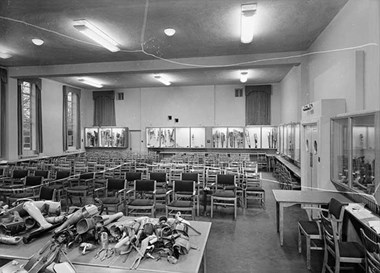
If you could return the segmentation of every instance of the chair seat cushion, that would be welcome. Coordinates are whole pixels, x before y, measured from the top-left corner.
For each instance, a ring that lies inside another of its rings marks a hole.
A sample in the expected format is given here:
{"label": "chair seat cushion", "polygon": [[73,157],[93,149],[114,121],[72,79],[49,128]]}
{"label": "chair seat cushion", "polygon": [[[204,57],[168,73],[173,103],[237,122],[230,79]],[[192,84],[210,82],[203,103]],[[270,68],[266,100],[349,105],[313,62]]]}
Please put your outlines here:
{"label": "chair seat cushion", "polygon": [[299,221],[299,225],[302,230],[304,230],[305,233],[309,235],[319,235],[320,233],[319,227],[317,223],[318,222],[313,221],[309,221],[305,220],[303,221]]}
{"label": "chair seat cushion", "polygon": [[233,198],[236,197],[235,193],[232,191],[217,191],[213,194],[211,195],[214,197],[229,197]]}
{"label": "chair seat cushion", "polygon": [[100,201],[104,204],[118,204],[120,201],[120,199],[113,197],[106,197],[102,198],[99,198]]}
{"label": "chair seat cushion", "polygon": [[153,206],[154,203],[153,200],[147,199],[136,199],[131,201],[127,204],[130,206]]}
{"label": "chair seat cushion", "polygon": [[172,202],[167,206],[172,207],[179,207],[183,208],[187,207],[192,208],[193,205],[191,201],[181,200],[176,200]]}
{"label": "chair seat cushion", "polygon": [[357,242],[342,242],[339,244],[340,256],[342,257],[359,258],[363,258],[365,257],[365,253],[363,248],[362,245]]}
{"label": "chair seat cushion", "polygon": [[75,186],[67,188],[67,190],[80,191],[85,191],[89,189],[89,187],[84,185],[80,186]]}

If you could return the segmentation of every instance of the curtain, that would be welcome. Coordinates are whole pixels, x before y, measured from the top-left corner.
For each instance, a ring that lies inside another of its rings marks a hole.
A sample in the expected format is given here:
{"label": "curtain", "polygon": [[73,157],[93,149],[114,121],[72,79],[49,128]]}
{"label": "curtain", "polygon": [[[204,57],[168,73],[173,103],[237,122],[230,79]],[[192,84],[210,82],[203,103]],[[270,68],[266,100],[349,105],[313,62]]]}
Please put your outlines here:
{"label": "curtain", "polygon": [[22,155],[23,151],[23,144],[22,146],[23,140],[23,127],[22,108],[22,96],[21,85],[22,84],[18,83],[17,92],[17,119],[18,137],[18,155]]}
{"label": "curtain", "polygon": [[116,125],[115,116],[115,107],[114,102],[115,96],[114,91],[94,91],[93,93],[94,105],[94,126],[114,126]]}
{"label": "curtain", "polygon": [[7,70],[3,69],[0,68],[0,129],[1,127],[0,134],[0,159],[3,155],[4,157],[5,135],[5,120],[6,110],[5,95],[5,91],[7,80]]}
{"label": "curtain", "polygon": [[271,85],[260,85],[256,86],[245,86],[246,102],[246,125],[269,125],[271,121]]}
{"label": "curtain", "polygon": [[80,149],[81,147],[81,136],[80,109],[80,101],[81,93],[80,89],[75,88],[68,86],[63,86],[63,118],[62,122],[63,142],[63,151],[67,151],[68,147],[67,140],[67,111],[68,101],[67,97],[69,92],[72,92],[74,96],[76,96],[77,100],[76,107],[77,116],[76,114],[77,121],[76,132],[76,144],[75,142],[76,149]]}

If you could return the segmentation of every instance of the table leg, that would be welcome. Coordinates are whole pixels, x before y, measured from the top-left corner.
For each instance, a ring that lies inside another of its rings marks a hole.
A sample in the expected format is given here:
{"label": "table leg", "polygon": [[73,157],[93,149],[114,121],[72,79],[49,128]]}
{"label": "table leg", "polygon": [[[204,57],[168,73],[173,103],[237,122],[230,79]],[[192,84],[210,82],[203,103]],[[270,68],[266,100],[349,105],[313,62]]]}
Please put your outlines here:
{"label": "table leg", "polygon": [[206,250],[207,248],[205,247],[203,255],[203,273],[207,273],[207,259]]}
{"label": "table leg", "polygon": [[283,246],[283,232],[284,232],[283,230],[284,220],[283,218],[284,206],[281,202],[279,205],[279,212],[278,210],[279,215],[278,216],[279,220],[278,225],[279,223],[278,229],[279,227],[280,239],[280,245]]}

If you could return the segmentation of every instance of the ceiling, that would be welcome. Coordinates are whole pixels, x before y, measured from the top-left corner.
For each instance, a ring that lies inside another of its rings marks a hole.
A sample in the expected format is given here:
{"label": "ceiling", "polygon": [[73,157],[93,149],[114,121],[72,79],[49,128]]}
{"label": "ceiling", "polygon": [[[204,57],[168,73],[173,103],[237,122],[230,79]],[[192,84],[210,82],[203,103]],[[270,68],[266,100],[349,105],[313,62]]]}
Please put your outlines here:
{"label": "ceiling", "polygon": [[[12,58],[0,59],[0,66],[7,68],[12,77],[36,76],[48,78],[64,83],[84,88],[89,88],[78,81],[78,77],[87,76],[102,82],[105,89],[164,86],[153,78],[154,73],[161,73],[169,78],[174,86],[220,84],[239,84],[239,70],[249,70],[249,79],[247,84],[258,84],[279,82],[293,66],[299,64],[299,58],[282,58],[301,54],[306,51],[317,37],[344,5],[347,0],[201,0],[69,0],[62,1],[42,0],[8,0],[0,2],[0,52],[12,54]],[[73,27],[73,20],[85,19],[97,26],[119,43],[121,51],[113,53],[97,45]],[[257,3],[254,38],[252,43],[243,45],[240,41],[240,13],[241,3]],[[167,27],[175,28],[176,33],[173,37],[167,37],[163,31]],[[36,46],[31,42],[31,38],[41,38],[45,43],[41,46]]]}

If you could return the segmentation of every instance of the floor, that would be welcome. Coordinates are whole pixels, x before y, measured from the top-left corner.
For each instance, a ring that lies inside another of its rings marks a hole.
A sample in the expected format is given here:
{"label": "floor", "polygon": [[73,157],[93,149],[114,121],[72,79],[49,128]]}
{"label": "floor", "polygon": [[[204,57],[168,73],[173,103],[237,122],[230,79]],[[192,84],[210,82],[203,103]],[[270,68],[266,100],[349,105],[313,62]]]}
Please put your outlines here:
{"label": "floor", "polygon": [[306,258],[304,253],[298,255],[297,242],[297,223],[299,219],[307,219],[306,213],[298,206],[286,208],[284,228],[284,244],[282,248],[280,245],[279,236],[276,231],[275,220],[276,214],[274,197],[271,190],[279,188],[278,184],[274,179],[271,173],[263,173],[263,186],[266,192],[266,206],[265,210],[254,204],[249,204],[249,208],[245,210],[239,207],[237,221],[234,221],[232,217],[232,209],[225,209],[215,214],[212,220],[208,217],[201,216],[196,219],[200,221],[212,221],[212,226],[207,247],[207,273],[225,273],[238,272],[244,273],[269,272],[294,273],[321,272],[322,258],[322,252],[312,256],[312,271],[306,269]]}

